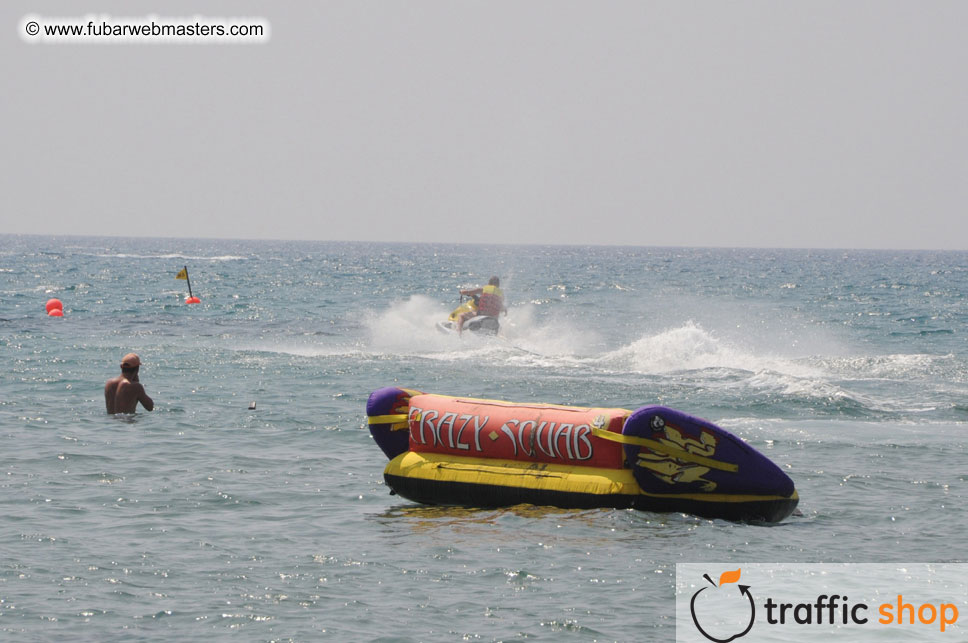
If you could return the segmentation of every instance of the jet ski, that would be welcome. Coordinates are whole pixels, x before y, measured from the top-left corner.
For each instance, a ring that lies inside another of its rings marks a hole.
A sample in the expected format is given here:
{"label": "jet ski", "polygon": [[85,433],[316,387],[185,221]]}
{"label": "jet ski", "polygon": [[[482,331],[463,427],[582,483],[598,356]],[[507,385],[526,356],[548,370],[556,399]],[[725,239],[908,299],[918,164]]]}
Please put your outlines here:
{"label": "jet ski", "polygon": [[[436,326],[439,331],[448,334],[458,332],[457,325],[459,317],[466,312],[478,310],[479,296],[466,297],[462,294],[459,306],[450,313],[447,321],[438,322]],[[500,325],[497,317],[482,315],[476,315],[464,321],[463,330],[482,335],[497,335]]]}

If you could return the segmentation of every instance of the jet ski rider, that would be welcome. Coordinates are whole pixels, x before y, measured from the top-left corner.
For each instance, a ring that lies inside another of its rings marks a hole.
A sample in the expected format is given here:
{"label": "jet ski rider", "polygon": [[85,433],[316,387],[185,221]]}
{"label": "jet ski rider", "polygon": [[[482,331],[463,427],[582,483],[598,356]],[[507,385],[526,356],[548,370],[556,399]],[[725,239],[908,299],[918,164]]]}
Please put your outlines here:
{"label": "jet ski rider", "polygon": [[457,323],[458,334],[462,333],[462,327],[465,321],[479,315],[496,317],[503,311],[507,316],[507,309],[505,305],[503,292],[500,288],[500,282],[498,276],[492,276],[485,286],[472,289],[460,290],[461,295],[474,297],[477,301],[477,310],[468,311],[459,316]]}

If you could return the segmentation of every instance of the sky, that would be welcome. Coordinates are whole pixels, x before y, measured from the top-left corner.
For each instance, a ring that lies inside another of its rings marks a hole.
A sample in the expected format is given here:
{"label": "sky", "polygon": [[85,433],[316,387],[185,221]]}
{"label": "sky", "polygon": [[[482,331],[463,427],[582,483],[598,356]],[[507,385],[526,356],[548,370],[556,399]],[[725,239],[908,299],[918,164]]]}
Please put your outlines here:
{"label": "sky", "polygon": [[[735,2],[504,0],[257,2],[12,1],[0,5],[0,190],[5,197],[0,233],[331,240],[668,246],[968,249],[968,83],[966,79],[968,2],[875,1]],[[89,14],[113,17],[258,17],[270,25],[270,38],[263,44],[39,44],[21,35],[25,16],[80,18]]]}

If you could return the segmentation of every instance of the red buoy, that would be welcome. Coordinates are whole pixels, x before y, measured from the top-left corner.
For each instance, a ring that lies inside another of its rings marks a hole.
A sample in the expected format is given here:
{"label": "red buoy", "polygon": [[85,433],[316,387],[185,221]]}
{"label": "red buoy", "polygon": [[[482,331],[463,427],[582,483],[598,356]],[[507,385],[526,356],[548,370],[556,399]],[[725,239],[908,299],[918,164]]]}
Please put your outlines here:
{"label": "red buoy", "polygon": [[48,316],[55,317],[63,317],[63,311],[59,308],[53,308],[48,311]]}
{"label": "red buoy", "polygon": [[56,298],[52,298],[47,301],[45,309],[49,315],[52,310],[62,310],[63,306],[62,302]]}
{"label": "red buoy", "polygon": [[188,304],[200,304],[201,302],[199,298],[194,296],[192,296],[185,299],[185,303]]}

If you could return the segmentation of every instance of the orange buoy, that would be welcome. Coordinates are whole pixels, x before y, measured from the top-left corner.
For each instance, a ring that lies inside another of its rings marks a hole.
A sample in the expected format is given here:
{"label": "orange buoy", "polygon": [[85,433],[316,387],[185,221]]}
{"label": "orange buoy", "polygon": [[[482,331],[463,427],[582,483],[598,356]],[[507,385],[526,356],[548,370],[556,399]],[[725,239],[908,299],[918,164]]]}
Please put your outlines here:
{"label": "orange buoy", "polygon": [[201,302],[199,298],[194,296],[192,296],[185,299],[185,303],[188,304],[200,304]]}
{"label": "orange buoy", "polygon": [[63,306],[62,302],[56,298],[50,298],[46,303],[46,310],[49,315],[52,310],[62,310]]}
{"label": "orange buoy", "polygon": [[63,317],[63,311],[59,308],[53,308],[48,311],[48,316],[55,317]]}

